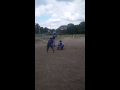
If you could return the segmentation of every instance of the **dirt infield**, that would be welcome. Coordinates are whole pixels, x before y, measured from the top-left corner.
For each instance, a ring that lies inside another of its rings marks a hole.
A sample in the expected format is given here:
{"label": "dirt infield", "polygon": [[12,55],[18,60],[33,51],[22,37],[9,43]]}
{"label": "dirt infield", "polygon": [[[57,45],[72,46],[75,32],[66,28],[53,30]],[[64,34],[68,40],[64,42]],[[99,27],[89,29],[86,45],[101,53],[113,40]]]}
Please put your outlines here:
{"label": "dirt infield", "polygon": [[[55,49],[55,53],[53,53],[51,48],[50,47],[48,53],[46,53],[46,40],[42,40],[41,39],[42,43],[40,42],[35,44],[35,90],[85,90],[85,37],[77,37],[75,38],[67,37],[62,40],[65,46],[63,50],[57,50],[57,47],[53,48]],[[56,42],[58,43],[58,39]]]}

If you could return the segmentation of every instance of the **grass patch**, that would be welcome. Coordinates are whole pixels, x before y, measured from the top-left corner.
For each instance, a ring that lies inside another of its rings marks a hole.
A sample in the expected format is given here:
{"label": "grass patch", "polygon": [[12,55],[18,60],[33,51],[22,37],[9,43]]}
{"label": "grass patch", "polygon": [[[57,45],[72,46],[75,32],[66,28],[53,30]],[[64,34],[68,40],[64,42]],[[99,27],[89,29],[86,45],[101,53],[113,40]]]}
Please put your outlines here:
{"label": "grass patch", "polygon": [[[37,34],[35,35],[35,44],[37,42],[43,43],[43,42],[46,43],[45,41],[47,41],[53,36],[50,35],[44,36],[43,39],[40,34]],[[57,41],[58,42],[58,41],[63,39],[67,37],[72,37],[72,35],[62,35],[60,36],[60,35],[57,35],[57,37],[55,38],[55,41]],[[74,34],[74,37],[85,37],[85,34]],[[44,40],[46,40],[44,41]]]}
{"label": "grass patch", "polygon": [[[62,38],[63,37],[72,37],[74,35],[76,37],[85,37],[85,34],[74,34],[72,35],[61,35]],[[58,35],[59,36],[60,38],[60,35]]]}
{"label": "grass patch", "polygon": [[35,37],[40,37],[42,35],[40,34],[35,34]]}

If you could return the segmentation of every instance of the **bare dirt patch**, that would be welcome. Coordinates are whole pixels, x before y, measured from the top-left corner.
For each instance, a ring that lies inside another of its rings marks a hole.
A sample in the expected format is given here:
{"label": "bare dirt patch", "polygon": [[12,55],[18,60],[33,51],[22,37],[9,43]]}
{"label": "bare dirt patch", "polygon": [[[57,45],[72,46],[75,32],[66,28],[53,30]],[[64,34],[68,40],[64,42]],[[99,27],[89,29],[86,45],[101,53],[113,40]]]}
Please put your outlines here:
{"label": "bare dirt patch", "polygon": [[[55,53],[52,53],[51,47],[50,49],[49,47],[49,51],[50,52],[46,53],[46,45],[47,41],[43,41],[35,44],[35,90],[85,90],[85,37],[77,37],[73,39],[72,37],[67,37],[63,39],[62,38],[63,43],[65,46],[63,50],[57,50],[57,47],[53,48],[55,49]],[[56,40],[57,44],[59,40]],[[42,43],[43,42],[45,43]]]}

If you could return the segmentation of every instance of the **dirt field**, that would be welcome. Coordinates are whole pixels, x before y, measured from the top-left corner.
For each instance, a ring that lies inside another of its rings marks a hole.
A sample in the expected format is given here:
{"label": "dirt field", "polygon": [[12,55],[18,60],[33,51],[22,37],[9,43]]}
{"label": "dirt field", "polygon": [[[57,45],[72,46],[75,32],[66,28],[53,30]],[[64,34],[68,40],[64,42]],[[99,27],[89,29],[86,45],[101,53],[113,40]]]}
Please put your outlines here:
{"label": "dirt field", "polygon": [[[64,50],[57,50],[56,46],[55,49],[55,53],[53,53],[51,48],[50,47],[48,53],[46,53],[46,45],[47,41],[42,39],[35,44],[35,90],[85,90],[85,37],[78,37],[74,38],[70,37],[66,37],[61,39],[64,45],[65,45]],[[56,40],[57,44],[59,40]]]}

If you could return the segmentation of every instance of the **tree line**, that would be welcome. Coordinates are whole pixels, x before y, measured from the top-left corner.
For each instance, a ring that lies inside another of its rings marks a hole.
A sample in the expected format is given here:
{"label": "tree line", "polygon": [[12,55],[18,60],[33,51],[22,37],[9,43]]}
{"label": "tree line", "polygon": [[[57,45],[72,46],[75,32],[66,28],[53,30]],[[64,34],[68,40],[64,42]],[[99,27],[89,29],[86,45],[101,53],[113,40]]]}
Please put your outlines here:
{"label": "tree line", "polygon": [[[75,25],[71,23],[67,25],[67,29],[65,30],[60,30],[59,28],[56,30],[57,34],[84,34],[85,32],[85,22],[81,22],[79,25]],[[41,27],[40,26],[37,22],[35,25],[35,34],[39,33],[43,34],[42,33],[52,34],[52,32],[56,29],[50,29],[46,27],[45,28]],[[48,32],[49,29],[50,32]]]}
{"label": "tree line", "polygon": [[42,33],[40,34],[44,33],[48,33],[48,29],[49,30],[46,26],[45,28],[41,27],[40,26],[37,22],[35,25],[35,34]]}

